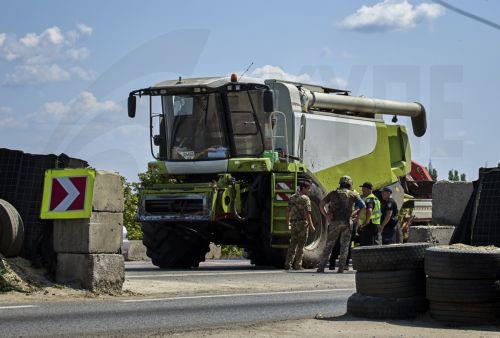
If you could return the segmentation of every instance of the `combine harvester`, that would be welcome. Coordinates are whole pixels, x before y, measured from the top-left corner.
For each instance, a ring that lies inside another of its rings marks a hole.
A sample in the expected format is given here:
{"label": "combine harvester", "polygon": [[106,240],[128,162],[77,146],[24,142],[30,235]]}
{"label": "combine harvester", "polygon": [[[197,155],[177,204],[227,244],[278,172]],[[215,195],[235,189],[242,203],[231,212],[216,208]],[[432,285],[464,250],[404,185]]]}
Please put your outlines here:
{"label": "combine harvester", "polygon": [[234,74],[230,78],[220,77],[181,79],[162,82],[151,87],[132,91],[128,99],[128,115],[134,118],[136,109],[136,97],[150,96],[151,149],[156,161],[149,163],[149,169],[155,172],[160,183],[141,190],[138,215],[144,234],[143,241],[154,264],[162,268],[181,268],[196,267],[204,258],[210,242],[243,247],[254,264],[282,267],[289,241],[289,229],[284,219],[289,197],[296,191],[298,181],[309,178],[313,183],[311,191],[312,211],[316,231],[310,234],[305,251],[304,266],[312,267],[316,265],[326,242],[327,223],[318,210],[320,201],[327,192],[337,187],[341,175],[351,175],[356,186],[365,181],[371,181],[376,188],[393,185],[401,187],[400,182],[411,172],[411,154],[407,131],[403,125],[387,125],[381,115],[411,117],[414,135],[421,137],[426,133],[426,115],[424,107],[419,104],[350,96],[348,91],[271,79],[267,80],[248,78],[240,82]]}

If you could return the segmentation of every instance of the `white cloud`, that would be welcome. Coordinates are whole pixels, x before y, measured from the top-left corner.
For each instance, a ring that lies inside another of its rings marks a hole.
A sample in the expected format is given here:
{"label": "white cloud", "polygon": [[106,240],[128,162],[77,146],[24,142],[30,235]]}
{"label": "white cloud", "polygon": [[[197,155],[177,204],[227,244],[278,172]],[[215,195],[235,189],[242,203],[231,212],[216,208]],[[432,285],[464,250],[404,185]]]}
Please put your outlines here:
{"label": "white cloud", "polygon": [[87,81],[93,80],[95,79],[97,74],[96,73],[95,71],[86,69],[77,66],[70,68],[70,72],[76,75],[80,78]]}
{"label": "white cloud", "polygon": [[55,64],[50,65],[30,64],[17,66],[12,73],[7,74],[5,84],[10,85],[23,85],[27,84],[32,85],[37,85],[46,83],[66,81],[70,79],[71,75],[68,71]]}
{"label": "white cloud", "polygon": [[347,82],[345,79],[338,77],[333,77],[328,80],[329,85],[339,89],[345,89],[347,86]]}
{"label": "white cloud", "polygon": [[79,119],[83,116],[93,116],[97,114],[110,113],[121,111],[121,107],[116,102],[109,100],[103,101],[99,101],[91,92],[83,91],[75,98],[66,103],[59,101],[46,102],[41,112],[34,114],[38,122],[43,123],[51,123],[58,122],[71,124]]}
{"label": "white cloud", "polygon": [[444,11],[443,7],[436,4],[424,3],[414,6],[406,0],[385,0],[372,6],[363,6],[354,13],[348,16],[341,21],[340,26],[347,29],[366,32],[401,31],[407,30],[413,28],[419,23],[425,20],[431,21],[443,15]]}
{"label": "white cloud", "polygon": [[72,48],[67,50],[66,53],[66,54],[70,59],[75,60],[75,61],[84,59],[88,57],[90,53],[88,49],[85,47],[81,47],[83,48]]}
{"label": "white cloud", "polygon": [[77,66],[76,62],[84,59],[88,57],[90,53],[87,48],[79,45],[82,36],[90,36],[92,32],[92,27],[82,24],[78,24],[75,29],[63,33],[59,27],[55,26],[47,28],[40,33],[30,32],[19,38],[12,34],[8,34],[4,33],[0,34],[0,57],[15,64],[13,70],[7,74],[4,83],[10,85],[35,85],[53,82],[67,81],[74,75],[85,80],[93,79],[93,72]]}
{"label": "white cloud", "polygon": [[4,106],[0,106],[0,114],[6,113],[10,113],[11,112],[11,108],[9,107]]}
{"label": "white cloud", "polygon": [[306,73],[296,75],[288,73],[278,66],[268,65],[256,68],[251,74],[251,76],[260,78],[269,79],[278,79],[296,82],[311,82],[312,80],[310,76]]}
{"label": "white cloud", "polygon": [[11,128],[16,128],[14,129],[23,128],[27,126],[25,122],[14,117],[11,113],[12,109],[9,107],[4,106],[0,106],[0,128],[4,129]]}
{"label": "white cloud", "polygon": [[21,121],[11,116],[1,116],[0,114],[0,128],[14,128],[16,129],[23,128],[27,127],[27,124],[23,121]]}
{"label": "white cloud", "polygon": [[91,35],[93,31],[92,27],[88,26],[84,24],[77,24],[77,28],[79,32],[83,35]]}
{"label": "white cloud", "polygon": [[40,41],[40,39],[36,34],[32,33],[29,33],[24,36],[24,37],[20,39],[20,41],[24,46],[29,47],[34,47],[38,45]]}

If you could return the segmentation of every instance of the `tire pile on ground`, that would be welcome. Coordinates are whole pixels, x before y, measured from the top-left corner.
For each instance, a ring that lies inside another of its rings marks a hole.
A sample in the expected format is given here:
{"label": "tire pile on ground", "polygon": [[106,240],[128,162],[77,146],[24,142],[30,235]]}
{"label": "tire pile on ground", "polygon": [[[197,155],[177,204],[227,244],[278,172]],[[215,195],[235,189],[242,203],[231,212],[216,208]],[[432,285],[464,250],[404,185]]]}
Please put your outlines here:
{"label": "tire pile on ground", "polygon": [[425,271],[428,276],[427,283],[427,298],[430,304],[430,314],[434,319],[451,323],[482,324],[498,324],[500,320],[500,249],[493,247],[474,247],[457,244],[458,245],[434,247],[427,249],[425,257]]}
{"label": "tire pile on ground", "polygon": [[358,247],[352,250],[353,267],[356,271],[356,293],[349,298],[347,304],[347,312],[354,316],[370,318],[410,318],[426,312],[428,305],[425,295],[425,284],[426,278],[424,270],[424,261],[425,251],[430,245],[426,243],[410,243],[379,246]]}
{"label": "tire pile on ground", "polygon": [[18,212],[12,204],[0,198],[0,254],[2,254],[6,257],[13,257],[18,256],[21,252],[24,236],[24,231],[23,222]]}

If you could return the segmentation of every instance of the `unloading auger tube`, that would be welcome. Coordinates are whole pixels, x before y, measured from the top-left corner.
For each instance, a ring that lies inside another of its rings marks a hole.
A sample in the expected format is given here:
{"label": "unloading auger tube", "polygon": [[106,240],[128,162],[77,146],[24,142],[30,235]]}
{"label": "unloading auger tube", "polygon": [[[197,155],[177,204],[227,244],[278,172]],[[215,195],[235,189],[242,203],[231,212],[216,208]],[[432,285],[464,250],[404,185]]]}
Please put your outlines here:
{"label": "unloading auger tube", "polygon": [[312,91],[302,88],[303,110],[308,112],[308,109],[322,109],[348,111],[362,113],[368,113],[390,115],[406,116],[411,117],[413,130],[415,136],[420,137],[424,135],[427,128],[425,108],[420,103],[414,102],[404,102],[363,97],[359,97],[327,93],[312,92]]}

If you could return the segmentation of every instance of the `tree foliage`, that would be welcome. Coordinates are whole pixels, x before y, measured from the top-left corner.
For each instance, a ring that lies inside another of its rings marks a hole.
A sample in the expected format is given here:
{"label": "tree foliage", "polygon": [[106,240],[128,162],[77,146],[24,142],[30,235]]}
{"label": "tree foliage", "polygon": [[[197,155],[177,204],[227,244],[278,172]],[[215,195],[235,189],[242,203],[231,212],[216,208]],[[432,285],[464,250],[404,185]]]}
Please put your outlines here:
{"label": "tree foliage", "polygon": [[128,239],[133,240],[138,240],[142,239],[142,232],[140,223],[136,220],[138,203],[138,194],[136,188],[136,183],[132,183],[128,182],[123,176],[122,181],[124,193],[124,206],[123,219],[124,225],[127,230],[128,234]]}
{"label": "tree foliage", "polygon": [[139,182],[129,182],[122,176],[122,181],[124,192],[124,225],[127,230],[129,239],[134,240],[140,240],[143,236],[140,223],[137,220],[137,211],[139,200],[139,191],[152,186],[156,184],[165,183],[165,178],[158,173],[157,169],[148,168],[147,172],[140,173],[138,174]]}
{"label": "tree foliage", "polygon": [[427,168],[430,175],[433,181],[437,181],[438,177],[438,173],[436,169],[434,168]]}
{"label": "tree foliage", "polygon": [[465,182],[466,180],[466,175],[465,173],[459,174],[458,170],[457,170],[451,169],[453,170],[449,170],[448,175],[448,180],[454,182],[461,182],[459,181]]}

